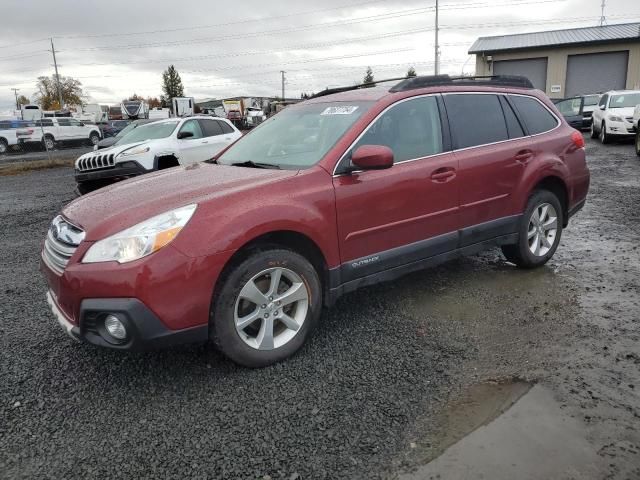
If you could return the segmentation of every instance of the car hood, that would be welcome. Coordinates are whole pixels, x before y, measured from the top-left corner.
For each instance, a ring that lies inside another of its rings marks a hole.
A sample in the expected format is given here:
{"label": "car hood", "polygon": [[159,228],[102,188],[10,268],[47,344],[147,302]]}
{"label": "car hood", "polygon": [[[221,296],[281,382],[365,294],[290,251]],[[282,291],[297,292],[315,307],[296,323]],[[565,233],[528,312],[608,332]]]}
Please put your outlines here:
{"label": "car hood", "polygon": [[634,107],[624,107],[620,108],[609,108],[608,112],[613,115],[630,116],[632,116],[634,112]]}
{"label": "car hood", "polygon": [[199,163],[185,167],[177,167],[130,179],[96,191],[75,200],[63,209],[62,215],[71,222],[86,231],[86,241],[99,240],[161,213],[183,206],[195,203],[199,204],[224,198],[228,194],[281,180],[296,175],[298,171],[286,170],[276,170],[227,166],[204,163]]}
{"label": "car hood", "polygon": [[97,151],[92,151],[80,156],[78,160],[92,157],[98,154],[102,155],[107,154],[113,154],[116,156],[122,152],[131,148],[148,143],[150,142],[136,142],[134,143],[118,145],[114,145],[109,148],[101,149]]}

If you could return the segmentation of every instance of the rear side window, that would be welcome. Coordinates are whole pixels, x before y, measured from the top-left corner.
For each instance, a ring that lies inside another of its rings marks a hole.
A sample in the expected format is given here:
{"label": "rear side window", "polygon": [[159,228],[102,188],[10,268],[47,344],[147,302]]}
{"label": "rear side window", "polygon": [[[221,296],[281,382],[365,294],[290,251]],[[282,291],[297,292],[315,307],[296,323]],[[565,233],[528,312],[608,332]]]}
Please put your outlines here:
{"label": "rear side window", "polygon": [[42,126],[46,127],[48,126],[52,127],[53,125],[53,121],[50,119],[43,119],[35,122],[35,125],[38,126]]}
{"label": "rear side window", "polygon": [[215,120],[219,125],[221,128],[223,133],[225,134],[234,133],[234,131],[232,127],[228,124],[226,122],[222,121]]}
{"label": "rear side window", "polygon": [[518,138],[524,137],[525,135],[524,131],[521,125],[512,108],[503,96],[500,100],[505,118],[506,121],[509,138],[513,139]]}
{"label": "rear side window", "polygon": [[71,124],[70,120],[61,118],[57,119],[58,126],[71,126]]}
{"label": "rear side window", "polygon": [[444,98],[451,129],[458,149],[493,143],[509,139],[506,122],[498,96],[489,94],[446,94]]}
{"label": "rear side window", "polygon": [[558,123],[557,119],[537,100],[531,97],[511,95],[510,97],[524,122],[530,135],[533,135],[549,131],[556,127]]}
{"label": "rear side window", "polygon": [[221,135],[223,134],[222,130],[217,121],[214,120],[204,119],[199,120],[199,121],[203,131],[204,137],[211,137]]}
{"label": "rear side window", "polygon": [[394,162],[398,163],[407,160],[420,158],[443,152],[442,134],[438,107],[436,97],[428,96],[401,102],[393,106],[372,124],[366,132],[354,146],[352,152],[362,145],[381,145],[389,147],[394,152]]}

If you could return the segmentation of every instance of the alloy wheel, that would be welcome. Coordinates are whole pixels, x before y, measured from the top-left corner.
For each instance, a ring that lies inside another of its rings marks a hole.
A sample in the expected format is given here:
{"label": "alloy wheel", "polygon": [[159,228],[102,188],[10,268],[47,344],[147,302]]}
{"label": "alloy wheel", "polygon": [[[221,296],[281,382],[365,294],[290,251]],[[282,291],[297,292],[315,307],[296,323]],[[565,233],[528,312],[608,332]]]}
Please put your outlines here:
{"label": "alloy wheel", "polygon": [[5,153],[8,151],[8,147],[7,146],[4,142],[5,141],[0,141],[0,154]]}
{"label": "alloy wheel", "polygon": [[242,340],[252,348],[260,350],[273,350],[283,346],[293,339],[306,319],[309,308],[309,292],[305,283],[299,275],[293,271],[283,267],[276,267],[264,270],[253,277],[243,286],[235,302],[234,319],[236,330]]}
{"label": "alloy wheel", "polygon": [[528,243],[530,251],[536,256],[544,256],[550,251],[554,244],[558,230],[558,219],[556,210],[550,203],[543,203],[535,208],[529,221],[528,228]]}
{"label": "alloy wheel", "polygon": [[601,127],[600,134],[600,140],[603,145],[606,141],[606,128],[604,122]]}
{"label": "alloy wheel", "polygon": [[44,139],[45,145],[48,150],[52,150],[54,147],[55,146],[54,143],[53,139],[52,139],[48,137]]}

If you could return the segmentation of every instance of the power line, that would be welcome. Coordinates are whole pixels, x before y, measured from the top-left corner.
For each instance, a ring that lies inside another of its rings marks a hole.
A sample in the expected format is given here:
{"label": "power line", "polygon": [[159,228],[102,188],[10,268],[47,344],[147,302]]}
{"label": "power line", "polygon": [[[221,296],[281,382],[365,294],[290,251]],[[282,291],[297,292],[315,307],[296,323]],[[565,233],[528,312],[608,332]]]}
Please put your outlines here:
{"label": "power line", "polygon": [[49,41],[49,38],[44,38],[40,39],[37,39],[23,42],[0,46],[0,49],[9,48],[14,48],[14,47],[26,45],[41,42]]}

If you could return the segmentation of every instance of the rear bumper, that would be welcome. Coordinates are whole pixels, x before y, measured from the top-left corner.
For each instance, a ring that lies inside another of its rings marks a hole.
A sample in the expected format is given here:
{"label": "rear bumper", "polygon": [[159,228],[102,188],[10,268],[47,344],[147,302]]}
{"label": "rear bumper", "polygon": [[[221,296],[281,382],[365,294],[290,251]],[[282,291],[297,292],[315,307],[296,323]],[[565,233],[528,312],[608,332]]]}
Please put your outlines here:
{"label": "rear bumper", "polygon": [[[137,299],[131,298],[97,299],[86,299],[82,301],[80,309],[79,322],[77,326],[71,323],[57,303],[52,293],[47,292],[47,301],[60,326],[74,339],[99,346],[120,350],[139,351],[185,344],[206,342],[208,338],[208,325],[197,326],[181,330],[170,330],[157,318],[153,312]],[[127,333],[127,338],[121,342],[109,336],[104,329],[103,322],[106,315],[115,315],[125,326]]]}

